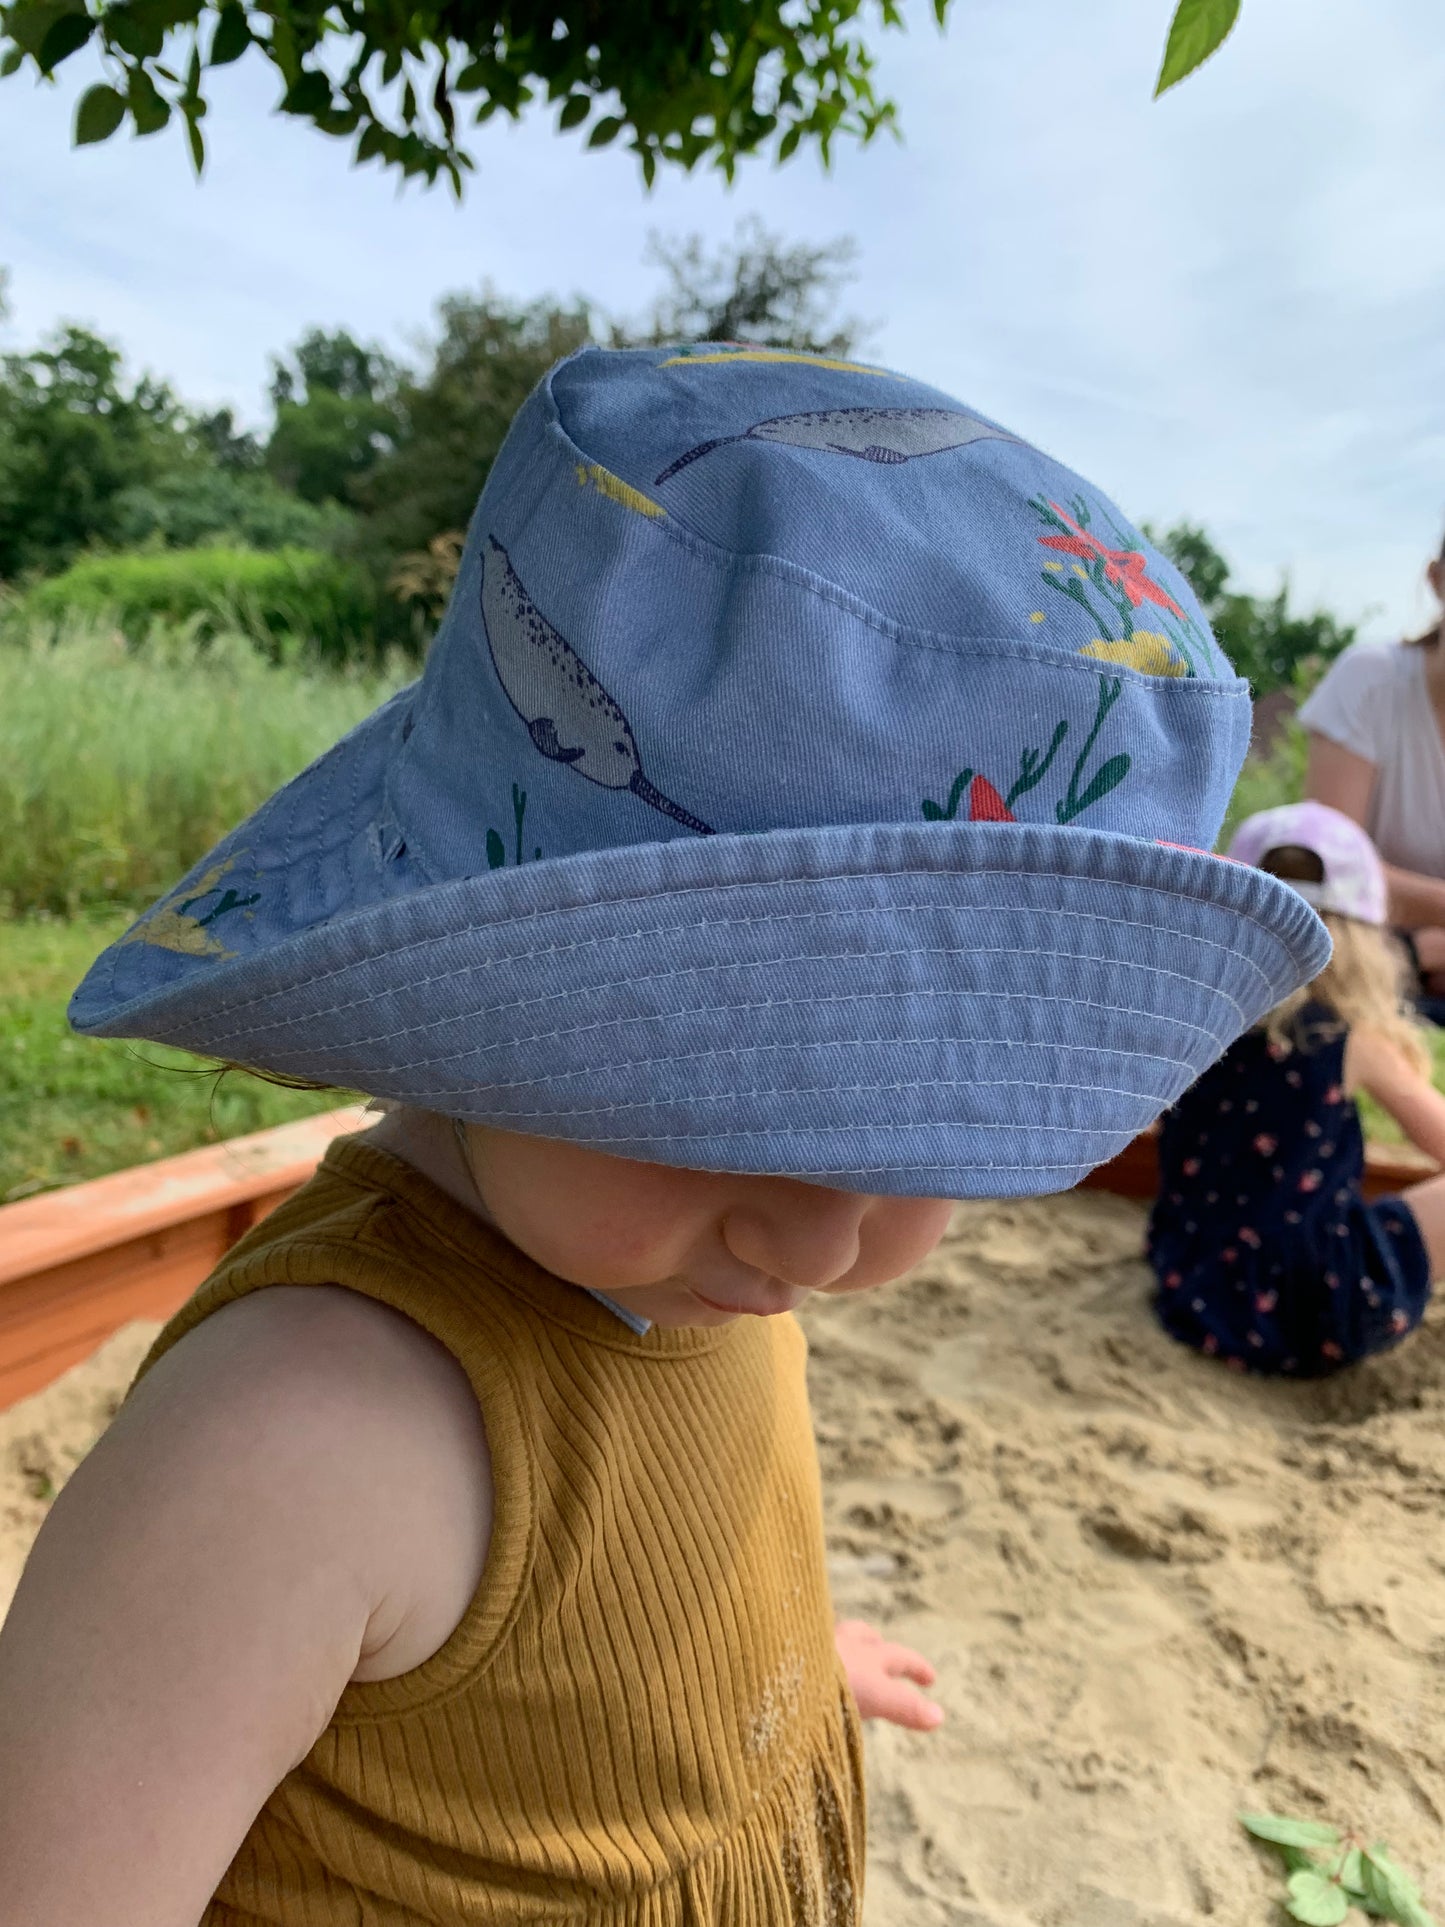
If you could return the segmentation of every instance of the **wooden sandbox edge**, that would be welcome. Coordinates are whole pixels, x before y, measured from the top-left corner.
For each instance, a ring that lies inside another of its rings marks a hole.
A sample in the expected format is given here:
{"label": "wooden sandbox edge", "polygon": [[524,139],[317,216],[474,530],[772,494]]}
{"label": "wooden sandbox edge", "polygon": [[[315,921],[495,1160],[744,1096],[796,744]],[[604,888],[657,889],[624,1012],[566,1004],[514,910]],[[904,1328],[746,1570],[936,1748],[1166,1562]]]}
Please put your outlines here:
{"label": "wooden sandbox edge", "polygon": [[0,1411],[48,1383],[94,1351],[113,1332],[132,1319],[166,1317],[177,1308],[244,1232],[307,1181],[333,1138],[365,1128],[368,1120],[360,1107],[350,1106],[0,1206]]}

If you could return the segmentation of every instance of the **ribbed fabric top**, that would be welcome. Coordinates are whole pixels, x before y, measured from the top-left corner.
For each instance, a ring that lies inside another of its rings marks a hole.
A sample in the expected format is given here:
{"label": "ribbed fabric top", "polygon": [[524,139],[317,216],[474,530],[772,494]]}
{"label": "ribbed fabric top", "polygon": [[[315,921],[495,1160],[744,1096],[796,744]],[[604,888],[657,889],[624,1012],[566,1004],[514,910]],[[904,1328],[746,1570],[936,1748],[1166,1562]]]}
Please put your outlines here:
{"label": "ribbed fabric top", "polygon": [[404,1163],[361,1142],[341,1142],[309,1184],[241,1242],[162,1333],[147,1365],[218,1308],[267,1285],[343,1284],[402,1311],[454,1353],[478,1395],[491,1454],[496,1517],[482,1581],[459,1627],[432,1659],[395,1680],[351,1685],[314,1749],[266,1802],[204,1917],[208,1927],[414,1927],[527,1922],[556,1927],[854,1927],[861,1909],[864,1804],[856,1716],[833,1646],[802,1335],[792,1318],[744,1319],[721,1329],[631,1333],[607,1309],[539,1268]]}

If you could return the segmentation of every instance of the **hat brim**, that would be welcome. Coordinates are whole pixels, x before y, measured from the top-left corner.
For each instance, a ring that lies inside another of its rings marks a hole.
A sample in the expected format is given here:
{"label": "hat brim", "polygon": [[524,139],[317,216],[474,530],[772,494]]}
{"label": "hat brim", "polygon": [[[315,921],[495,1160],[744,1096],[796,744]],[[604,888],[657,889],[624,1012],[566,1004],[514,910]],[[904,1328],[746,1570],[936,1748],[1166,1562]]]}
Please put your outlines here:
{"label": "hat brim", "polygon": [[100,958],[72,1000],[71,1021],[85,1034],[139,1037],[623,1156],[701,1169],[787,1175],[862,1192],[962,1197],[1040,1194],[1069,1188],[1148,1125],[1241,1033],[1326,963],[1330,940],[1300,895],[1264,873],[1210,856],[1087,829],[1006,823],[871,824],[681,839],[398,887],[374,832],[397,714],[389,704],[219,846],[284,852],[288,923],[267,925],[235,956],[178,957],[130,934]]}

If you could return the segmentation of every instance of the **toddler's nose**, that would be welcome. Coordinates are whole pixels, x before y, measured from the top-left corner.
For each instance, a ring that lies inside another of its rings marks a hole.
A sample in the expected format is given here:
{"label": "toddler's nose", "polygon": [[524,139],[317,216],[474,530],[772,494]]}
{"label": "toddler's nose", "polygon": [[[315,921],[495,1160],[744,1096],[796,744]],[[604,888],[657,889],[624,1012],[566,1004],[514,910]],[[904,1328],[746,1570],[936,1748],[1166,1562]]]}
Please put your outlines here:
{"label": "toddler's nose", "polygon": [[871,1199],[788,1179],[759,1180],[755,1190],[729,1210],[722,1224],[724,1241],[734,1257],[784,1284],[810,1290],[824,1290],[848,1275],[859,1259],[862,1224]]}

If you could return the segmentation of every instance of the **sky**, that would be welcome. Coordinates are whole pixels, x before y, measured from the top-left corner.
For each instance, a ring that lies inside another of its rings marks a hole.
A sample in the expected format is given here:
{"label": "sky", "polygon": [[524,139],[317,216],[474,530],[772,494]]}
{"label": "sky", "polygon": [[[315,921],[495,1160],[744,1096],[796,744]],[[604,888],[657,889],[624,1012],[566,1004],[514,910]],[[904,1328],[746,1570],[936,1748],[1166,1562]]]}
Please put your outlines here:
{"label": "sky", "polygon": [[830,173],[810,157],[744,166],[731,190],[717,176],[663,178],[650,195],[625,151],[587,152],[540,112],[471,141],[478,166],[463,201],[349,164],[346,146],[272,112],[270,70],[255,56],[213,76],[209,169],[197,186],[177,132],[71,151],[73,98],[93,76],[77,56],[59,88],[0,82],[0,264],[9,268],[11,310],[0,347],[28,347],[61,317],[91,324],[198,405],[232,404],[253,425],[264,420],[269,358],[311,325],[338,326],[414,356],[444,292],[490,284],[509,298],[585,294],[609,312],[641,315],[660,284],[645,258],[649,234],[697,232],[717,243],[754,213],[789,242],[855,238],[859,274],[843,305],[870,323],[869,354],[941,387],[1082,471],[1137,519],[1202,521],[1232,561],[1242,587],[1271,591],[1287,571],[1298,604],[1327,606],[1381,640],[1432,618],[1421,574],[1445,527],[1445,35],[1434,0],[1244,0],[1239,26],[1216,60],[1159,103],[1150,98],[1172,0],[955,0],[941,36],[925,0],[904,0],[907,33],[873,33],[883,89],[897,101],[903,138],[838,152]]}

